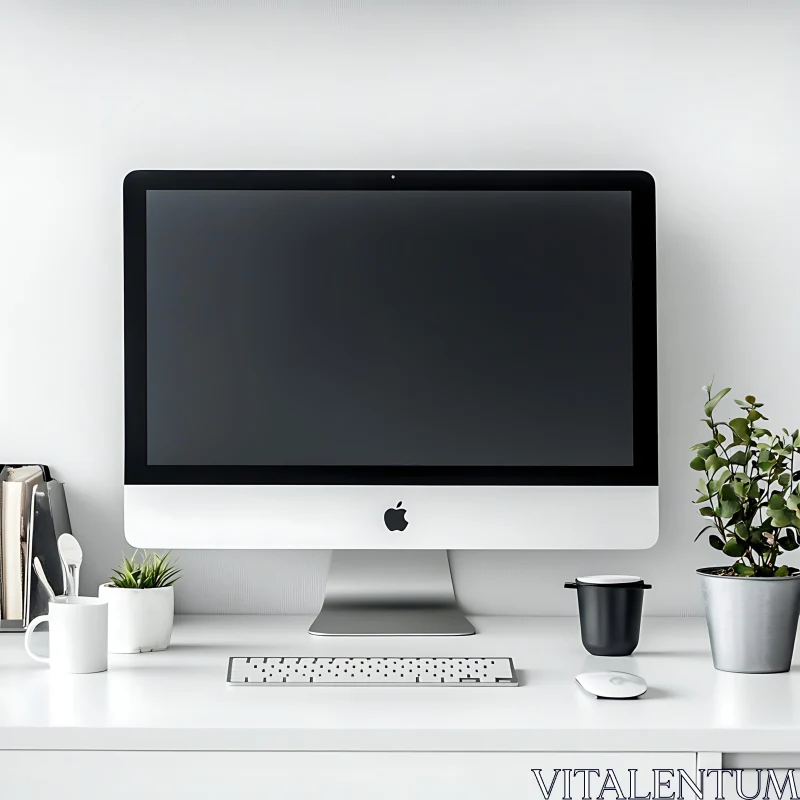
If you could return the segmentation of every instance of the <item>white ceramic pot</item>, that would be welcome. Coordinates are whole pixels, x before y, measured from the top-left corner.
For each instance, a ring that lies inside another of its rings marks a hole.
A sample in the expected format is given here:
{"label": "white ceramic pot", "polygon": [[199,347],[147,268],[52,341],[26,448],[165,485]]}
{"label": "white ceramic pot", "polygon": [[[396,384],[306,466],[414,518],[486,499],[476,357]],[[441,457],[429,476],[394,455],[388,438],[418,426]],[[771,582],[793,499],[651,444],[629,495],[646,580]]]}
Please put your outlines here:
{"label": "white ceramic pot", "polygon": [[165,650],[169,646],[174,620],[174,592],[172,587],[149,589],[136,589],[118,588],[109,583],[99,586],[99,598],[108,602],[108,648],[110,653],[140,653]]}

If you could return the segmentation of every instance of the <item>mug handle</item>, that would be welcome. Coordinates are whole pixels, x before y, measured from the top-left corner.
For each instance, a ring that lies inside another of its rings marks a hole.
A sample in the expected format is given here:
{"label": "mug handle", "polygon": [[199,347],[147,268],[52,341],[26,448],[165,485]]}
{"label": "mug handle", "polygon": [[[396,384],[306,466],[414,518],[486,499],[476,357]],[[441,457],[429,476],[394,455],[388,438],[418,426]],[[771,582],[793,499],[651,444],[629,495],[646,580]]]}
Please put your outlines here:
{"label": "mug handle", "polygon": [[49,615],[43,615],[36,618],[29,624],[25,634],[24,645],[27,654],[35,661],[49,664],[51,658],[38,655],[31,648],[31,643],[32,635],[36,627],[37,627],[44,622],[49,621]]}

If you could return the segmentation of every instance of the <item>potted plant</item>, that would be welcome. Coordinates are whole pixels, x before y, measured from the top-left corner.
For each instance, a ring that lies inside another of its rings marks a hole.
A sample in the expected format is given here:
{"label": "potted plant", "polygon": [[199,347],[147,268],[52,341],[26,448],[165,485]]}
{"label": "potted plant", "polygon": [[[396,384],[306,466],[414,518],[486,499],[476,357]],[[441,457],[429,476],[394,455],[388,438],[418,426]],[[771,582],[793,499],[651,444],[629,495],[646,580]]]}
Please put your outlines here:
{"label": "potted plant", "polygon": [[108,582],[99,587],[99,597],[108,602],[108,635],[109,653],[139,653],[165,650],[170,642],[174,617],[174,594],[173,585],[180,576],[180,570],[170,559],[169,554],[163,556],[145,552],[139,559],[137,550],[131,558],[124,558]]}
{"label": "potted plant", "polygon": [[730,564],[697,570],[701,578],[714,666],[719,670],[747,673],[785,672],[790,668],[800,608],[800,570],[778,563],[783,554],[797,549],[800,543],[800,462],[800,432],[784,429],[777,434],[764,427],[763,405],[752,394],[734,402],[740,407],[740,415],[727,421],[717,421],[714,412],[719,402],[731,391],[726,387],[712,396],[710,385],[703,388],[707,397],[704,422],[710,431],[709,439],[692,447],[691,468],[701,473],[697,488],[699,512],[707,523],[694,540],[707,533],[710,546],[733,559]]}

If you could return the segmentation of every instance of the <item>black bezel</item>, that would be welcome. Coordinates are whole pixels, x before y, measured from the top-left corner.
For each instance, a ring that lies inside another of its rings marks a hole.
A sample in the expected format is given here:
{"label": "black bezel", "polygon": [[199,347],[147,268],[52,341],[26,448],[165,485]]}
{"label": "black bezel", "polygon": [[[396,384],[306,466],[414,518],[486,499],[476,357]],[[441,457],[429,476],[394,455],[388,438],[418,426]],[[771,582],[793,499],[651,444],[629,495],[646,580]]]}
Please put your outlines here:
{"label": "black bezel", "polygon": [[[124,259],[125,451],[125,483],[190,485],[269,484],[320,485],[331,484],[414,485],[658,485],[657,444],[654,434],[657,402],[655,185],[652,176],[642,171],[381,171],[135,171],[126,176],[123,187]],[[161,189],[216,189],[259,190],[267,189],[450,190],[611,190],[632,192],[632,251],[634,411],[634,465],[622,467],[532,467],[312,466],[170,466],[147,464],[146,275],[146,191]]]}

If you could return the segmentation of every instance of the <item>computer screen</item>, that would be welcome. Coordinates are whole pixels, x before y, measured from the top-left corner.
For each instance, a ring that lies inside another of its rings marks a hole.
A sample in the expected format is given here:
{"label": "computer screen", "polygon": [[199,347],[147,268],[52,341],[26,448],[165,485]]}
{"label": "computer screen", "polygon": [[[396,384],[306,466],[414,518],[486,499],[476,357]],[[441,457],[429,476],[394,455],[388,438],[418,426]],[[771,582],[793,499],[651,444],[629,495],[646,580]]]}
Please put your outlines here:
{"label": "computer screen", "polygon": [[151,466],[274,466],[631,467],[634,463],[634,339],[632,277],[632,191],[597,190],[545,191],[498,190],[160,189],[146,190],[146,461]]}

